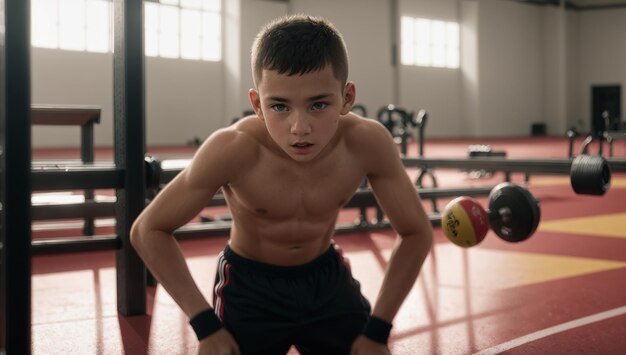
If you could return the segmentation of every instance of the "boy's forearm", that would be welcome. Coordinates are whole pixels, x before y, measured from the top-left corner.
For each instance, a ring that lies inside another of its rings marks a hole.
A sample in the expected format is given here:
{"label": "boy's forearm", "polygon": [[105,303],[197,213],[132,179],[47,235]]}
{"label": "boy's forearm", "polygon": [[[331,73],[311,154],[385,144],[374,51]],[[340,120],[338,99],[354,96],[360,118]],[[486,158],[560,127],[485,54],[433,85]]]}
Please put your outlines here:
{"label": "boy's forearm", "polygon": [[176,240],[170,234],[159,231],[151,231],[149,235],[142,236],[139,242],[132,243],[140,256],[157,281],[161,284],[183,311],[190,318],[202,311],[210,307],[208,302],[198,288],[190,272],[182,252]]}
{"label": "boy's forearm", "polygon": [[413,286],[418,276],[424,261],[427,256],[431,246],[432,240],[432,235],[425,230],[423,235],[419,234],[409,236],[399,237],[396,243],[388,264],[378,297],[373,310],[372,314],[379,318],[391,323],[409,292]]}

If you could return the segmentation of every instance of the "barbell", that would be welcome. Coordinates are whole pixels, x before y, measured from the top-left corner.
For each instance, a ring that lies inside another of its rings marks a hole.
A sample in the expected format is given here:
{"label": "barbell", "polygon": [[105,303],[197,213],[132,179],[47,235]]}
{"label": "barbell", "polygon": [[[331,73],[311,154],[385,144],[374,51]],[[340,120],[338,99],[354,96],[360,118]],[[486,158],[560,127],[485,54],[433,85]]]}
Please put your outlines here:
{"label": "barbell", "polygon": [[403,162],[406,167],[412,167],[424,169],[431,168],[443,168],[467,170],[482,169],[489,171],[560,174],[569,175],[572,188],[577,194],[604,195],[610,187],[611,177],[611,171],[614,167],[616,171],[626,171],[626,163],[615,159],[608,161],[603,156],[589,155],[580,155],[573,159],[513,159],[497,157],[479,157],[454,159],[446,158],[439,159],[427,158],[403,158]]}
{"label": "barbell", "polygon": [[502,239],[508,242],[521,242],[531,237],[537,229],[541,215],[539,202],[529,191],[516,184],[505,182],[496,186],[489,195],[488,211],[486,210],[474,199],[466,196],[458,197],[449,202],[443,211],[441,224],[445,235],[453,243],[462,247],[472,247],[482,242],[490,228]]}

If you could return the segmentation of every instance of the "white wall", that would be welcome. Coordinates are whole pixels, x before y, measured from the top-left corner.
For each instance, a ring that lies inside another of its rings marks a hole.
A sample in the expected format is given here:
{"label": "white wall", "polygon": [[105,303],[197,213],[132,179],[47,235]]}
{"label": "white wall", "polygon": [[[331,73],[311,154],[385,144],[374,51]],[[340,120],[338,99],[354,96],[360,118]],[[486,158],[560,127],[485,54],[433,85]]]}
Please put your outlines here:
{"label": "white wall", "polygon": [[475,136],[479,134],[477,129],[480,118],[479,114],[480,110],[479,106],[480,102],[479,91],[480,87],[479,76],[479,67],[480,53],[478,52],[479,44],[479,38],[478,34],[479,26],[479,5],[477,1],[463,1],[461,4],[460,17],[460,36],[461,46],[460,57],[461,85],[461,103],[457,130],[456,135],[464,135]]}
{"label": "white wall", "polygon": [[224,79],[222,82],[222,88],[224,99],[221,103],[223,109],[222,124],[227,125],[224,115],[235,116],[239,115],[243,103],[240,84],[242,80],[242,57],[243,53],[241,43],[242,4],[240,0],[223,1],[223,37],[223,57],[222,59]]}
{"label": "white wall", "polygon": [[256,0],[242,0],[241,31],[241,52],[242,56],[241,65],[241,79],[239,93],[241,97],[242,106],[237,114],[241,115],[243,110],[252,109],[249,103],[248,94],[249,89],[254,87],[251,68],[250,55],[251,47],[256,36],[265,24],[282,15],[289,14],[287,2]]}
{"label": "white wall", "polygon": [[[573,127],[583,131],[584,127],[582,122],[580,100],[579,96],[580,76],[580,64],[579,53],[581,45],[579,38],[579,22],[580,12],[569,11],[567,13],[566,28],[567,39],[566,54],[566,59],[568,64],[567,73],[567,91],[566,96],[567,100],[566,119],[566,129]],[[564,132],[552,132],[558,134]]]}
{"label": "white wall", "polygon": [[479,11],[479,48],[480,60],[479,65],[480,81],[479,94],[480,99],[479,123],[476,131],[482,136],[510,136],[529,135],[532,122],[543,120],[543,87],[542,76],[543,64],[542,47],[543,33],[542,8],[538,6],[531,6],[515,2],[496,0],[485,0],[480,2]]}
{"label": "white wall", "polygon": [[[400,66],[400,105],[409,109],[419,110],[424,109],[429,112],[429,118],[426,130],[428,136],[457,136],[464,132],[463,118],[461,114],[462,100],[461,102],[462,78],[460,70],[444,68],[435,68],[411,66]],[[420,1],[400,0],[399,9],[401,14],[412,17],[421,17],[450,22],[459,22],[459,0],[424,0]]]}
{"label": "white wall", "polygon": [[580,45],[579,40],[578,25],[579,11],[566,11],[564,7],[544,7],[544,28],[543,32],[544,42],[544,66],[543,70],[544,96],[544,120],[548,126],[548,132],[557,135],[562,134],[572,127],[583,130],[583,126],[579,123],[580,117],[580,108],[578,95],[579,87],[579,74],[580,66],[578,53]]}
{"label": "white wall", "polygon": [[[31,53],[31,99],[33,104],[69,104],[96,105],[102,107],[101,118],[101,124],[96,126],[94,139],[96,144],[105,145],[111,145],[113,140],[112,110],[113,104],[112,88],[113,76],[113,63],[111,54],[89,53],[32,48]],[[80,128],[74,127],[34,126],[32,130],[32,146],[78,146],[80,142]]]}
{"label": "white wall", "polygon": [[[200,135],[204,132],[208,134],[223,125],[222,63],[157,58],[148,57],[145,62],[146,98],[146,137],[148,145],[184,145],[188,139]],[[96,146],[111,146],[113,141],[113,57],[111,53],[92,53],[33,48],[31,53],[32,87],[32,104],[98,105],[102,108],[101,123],[95,126],[94,139]],[[77,147],[80,143],[79,127],[34,126],[32,140],[34,147]]]}
{"label": "white wall", "polygon": [[[288,2],[265,0],[229,0],[224,25],[225,32],[224,61],[218,63],[146,57],[146,107],[147,139],[148,145],[179,145],[194,137],[203,138],[249,108],[246,91],[253,86],[249,61],[249,52],[254,36],[263,24],[278,16],[289,13],[305,13],[327,17],[344,34],[350,57],[350,78],[357,84],[357,101],[368,108],[370,117],[375,117],[378,108],[391,103],[415,110],[423,108],[430,112],[427,136],[453,137],[464,136],[528,136],[532,122],[546,122],[548,133],[562,135],[564,129],[583,121],[583,130],[589,128],[590,116],[591,84],[623,84],[626,80],[626,42],[623,37],[626,32],[626,10],[619,9],[560,13],[556,7],[528,5],[506,0],[397,0],[398,14],[459,22],[461,30],[461,68],[457,70],[399,66],[397,84],[391,60],[392,0],[292,0]],[[32,99],[35,104],[72,104],[101,105],[103,122],[96,127],[95,141],[97,146],[111,146],[113,141],[112,114],[113,99],[112,78],[112,55],[32,48]],[[33,143],[35,147],[79,146],[79,128],[33,127]],[[396,103],[393,92],[396,86],[399,90]]]}
{"label": "white wall", "polygon": [[348,50],[350,70],[349,79],[355,82],[357,94],[356,102],[366,106],[368,110],[368,116],[375,117],[377,109],[392,102],[392,88],[391,39],[391,18],[389,1],[377,0],[291,0],[289,10],[291,14],[302,13],[325,17],[335,25],[342,34]]}
{"label": "white wall", "polygon": [[566,48],[567,43],[566,38],[566,10],[562,7],[546,7],[543,11],[543,66],[543,123],[546,123],[548,131],[565,131],[565,124],[566,110],[565,103],[567,94],[565,88],[567,84],[566,71],[567,71]]}
{"label": "white wall", "polygon": [[579,119],[583,121],[586,129],[591,129],[591,86],[596,85],[622,85],[622,91],[622,120],[626,120],[626,95],[626,9],[614,9],[580,12],[579,17],[579,41],[580,45],[578,54],[580,71],[579,100],[580,104]]}
{"label": "white wall", "polygon": [[[183,145],[190,139],[197,136],[203,139],[206,135],[224,125],[224,108],[222,104],[225,98],[223,92],[222,67],[221,63],[211,62],[157,58],[146,58],[145,67],[146,79],[146,141],[148,146],[157,145]],[[113,133],[107,126],[98,129],[106,129],[107,133]],[[112,117],[106,117],[107,122],[112,121]]]}

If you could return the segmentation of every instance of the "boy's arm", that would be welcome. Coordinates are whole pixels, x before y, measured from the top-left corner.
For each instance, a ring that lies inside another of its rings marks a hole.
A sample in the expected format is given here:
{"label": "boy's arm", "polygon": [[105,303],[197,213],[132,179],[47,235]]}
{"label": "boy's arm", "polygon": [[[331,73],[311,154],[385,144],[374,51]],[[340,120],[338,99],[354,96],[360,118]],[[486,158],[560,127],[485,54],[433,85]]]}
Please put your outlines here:
{"label": "boy's arm", "polygon": [[396,146],[391,137],[384,127],[376,123],[368,125],[367,148],[368,157],[366,161],[368,172],[368,179],[379,204],[389,219],[393,228],[399,235],[389,261],[378,297],[373,310],[372,315],[385,321],[391,323],[408,293],[413,286],[431,246],[432,240],[432,227],[416,190],[409,178],[402,163]]}
{"label": "boy's arm", "polygon": [[[241,147],[241,134],[231,130],[218,132],[210,137],[196,154],[190,164],[168,184],[144,210],[134,223],[131,232],[131,242],[146,265],[187,316],[191,318],[210,306],[193,279],[177,241],[172,236],[173,231],[193,219],[204,208],[219,188],[231,181],[241,163],[241,153],[247,151]],[[232,154],[237,151],[239,155]]]}

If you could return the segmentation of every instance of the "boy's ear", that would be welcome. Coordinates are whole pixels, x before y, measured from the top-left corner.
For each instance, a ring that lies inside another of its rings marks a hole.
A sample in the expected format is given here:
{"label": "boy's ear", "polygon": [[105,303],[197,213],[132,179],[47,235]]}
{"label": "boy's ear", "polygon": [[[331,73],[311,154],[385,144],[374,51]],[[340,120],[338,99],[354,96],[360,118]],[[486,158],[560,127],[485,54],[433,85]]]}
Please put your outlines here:
{"label": "boy's ear", "polygon": [[347,82],[345,87],[343,91],[343,105],[341,111],[341,115],[345,115],[347,114],[351,111],[352,107],[354,104],[356,96],[356,90],[354,82],[348,81],[350,82]]}
{"label": "boy's ear", "polygon": [[263,112],[262,111],[260,101],[260,97],[258,93],[255,89],[251,88],[248,93],[250,103],[254,111],[261,120],[264,120]]}

